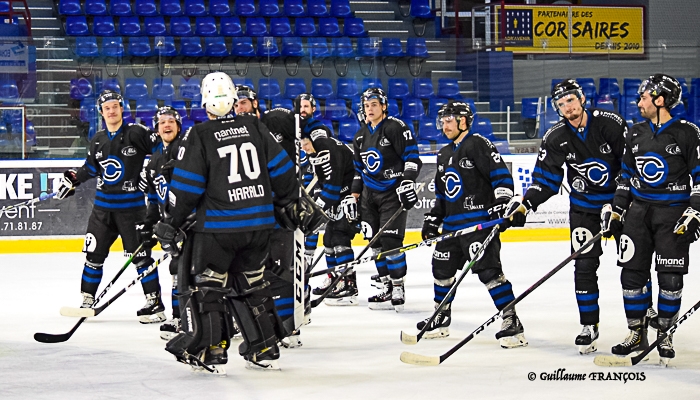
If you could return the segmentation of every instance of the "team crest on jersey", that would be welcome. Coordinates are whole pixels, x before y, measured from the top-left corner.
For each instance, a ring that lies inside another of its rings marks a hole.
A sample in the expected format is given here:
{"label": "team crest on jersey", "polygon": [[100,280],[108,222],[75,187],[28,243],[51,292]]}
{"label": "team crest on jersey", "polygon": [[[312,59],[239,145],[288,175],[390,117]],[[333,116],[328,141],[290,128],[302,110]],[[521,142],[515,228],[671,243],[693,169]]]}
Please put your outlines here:
{"label": "team crest on jersey", "polygon": [[121,151],[121,153],[125,156],[133,156],[137,154],[137,151],[135,147],[133,146],[125,146]]}
{"label": "team crest on jersey", "polygon": [[101,166],[103,171],[102,176],[104,181],[108,184],[115,184],[122,180],[124,167],[121,160],[113,156],[109,156],[108,158],[99,162],[100,166]]}
{"label": "team crest on jersey", "polygon": [[546,149],[542,148],[541,148],[539,152],[538,159],[543,162],[547,155],[547,153]]}
{"label": "team crest on jersey", "polygon": [[594,159],[589,159],[580,164],[570,164],[570,166],[578,172],[581,176],[585,177],[588,181],[597,186],[606,186],[608,183],[610,174],[608,165],[600,160]]}
{"label": "team crest on jersey", "polygon": [[[581,227],[576,227],[571,233],[571,244],[574,251],[577,251],[581,248],[590,240],[595,236],[587,228]],[[589,252],[594,248],[591,246],[584,251],[580,254],[584,254]]]}
{"label": "team crest on jersey", "polygon": [[386,137],[382,137],[379,142],[380,146],[391,146],[391,144],[387,138]]}
{"label": "team crest on jersey", "polygon": [[642,180],[651,186],[656,187],[664,183],[668,173],[668,166],[664,158],[654,153],[647,153],[643,156],[639,156],[635,157],[635,161],[637,169],[638,170]]}
{"label": "team crest on jersey", "polygon": [[667,146],[666,146],[665,150],[668,154],[673,155],[677,155],[681,154],[681,150],[679,146],[678,145],[674,143]]}
{"label": "team crest on jersey", "polygon": [[612,148],[611,147],[608,143],[605,143],[599,147],[599,150],[601,154],[609,154],[612,152]]}
{"label": "team crest on jersey", "polygon": [[168,185],[166,180],[163,175],[159,175],[154,178],[153,182],[155,187],[156,193],[161,203],[165,203],[168,192]]}
{"label": "team crest on jersey", "polygon": [[382,168],[383,163],[383,159],[381,154],[376,148],[371,148],[364,152],[361,153],[361,158],[363,162],[367,167],[367,168],[370,173],[374,173],[378,171]]}
{"label": "team crest on jersey", "polygon": [[470,160],[468,158],[464,157],[465,158],[460,159],[458,163],[458,165],[462,168],[466,169],[470,169],[474,168],[474,163]]}
{"label": "team crest on jersey", "polygon": [[586,185],[587,187],[585,180],[579,176],[575,177],[571,185],[571,186],[574,190],[578,192],[583,193],[586,191]]}
{"label": "team crest on jersey", "polygon": [[461,176],[454,168],[450,167],[442,178],[444,183],[445,189],[445,193],[447,197],[448,201],[453,202],[460,198],[463,192],[463,186],[461,180]]}

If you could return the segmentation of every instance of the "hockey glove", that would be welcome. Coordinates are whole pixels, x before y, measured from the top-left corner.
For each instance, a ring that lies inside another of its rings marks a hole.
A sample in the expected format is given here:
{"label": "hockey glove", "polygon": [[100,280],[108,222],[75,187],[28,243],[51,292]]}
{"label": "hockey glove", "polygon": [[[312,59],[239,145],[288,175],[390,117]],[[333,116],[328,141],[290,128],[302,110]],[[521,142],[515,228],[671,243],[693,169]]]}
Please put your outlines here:
{"label": "hockey glove", "polygon": [[431,239],[440,235],[439,228],[440,222],[436,216],[429,214],[425,214],[423,227],[421,232],[421,236],[423,240]]}
{"label": "hockey glove", "polygon": [[147,169],[145,168],[143,169],[142,169],[139,175],[138,188],[141,192],[148,194],[149,190],[149,188],[147,176]]}
{"label": "hockey glove", "polygon": [[304,255],[306,263],[306,267],[309,268],[311,267],[314,261],[315,249],[305,249],[304,251]]}
{"label": "hockey glove", "polygon": [[400,201],[404,210],[410,210],[418,201],[417,194],[415,190],[415,182],[408,180],[404,180],[396,190]]}
{"label": "hockey glove", "polygon": [[178,230],[171,225],[167,223],[161,221],[156,224],[154,228],[154,232],[157,238],[160,243],[163,250],[168,253],[175,257],[179,256],[180,252],[177,242],[177,238]]}
{"label": "hockey glove", "polygon": [[601,229],[603,232],[603,237],[608,238],[612,236],[619,238],[622,231],[623,224],[622,219],[624,212],[619,206],[612,206],[609,204],[605,204],[601,210]]}
{"label": "hockey glove", "polygon": [[290,203],[283,207],[276,207],[275,210],[278,222],[282,227],[290,230],[294,230],[298,228],[306,235],[314,233],[324,224],[330,220],[320,207],[306,197],[301,197],[298,201]]}
{"label": "hockey glove", "polygon": [[348,221],[353,222],[358,219],[357,210],[357,199],[352,195],[348,195],[340,202],[340,207],[343,213],[348,220]]}
{"label": "hockey glove", "polygon": [[529,210],[527,206],[524,204],[522,196],[515,196],[511,198],[506,207],[503,217],[511,220],[511,226],[516,227],[524,227],[526,220],[526,215]]}
{"label": "hockey glove", "polygon": [[64,176],[61,181],[60,185],[56,191],[56,199],[62,200],[75,194],[75,188],[80,185],[80,183],[77,178],[76,171],[72,170],[68,170],[64,172]]}
{"label": "hockey glove", "polygon": [[[505,213],[509,198],[496,199],[497,202],[487,210],[491,221],[503,218]],[[503,232],[513,225],[510,219],[503,219],[505,220],[499,224],[499,231]]]}
{"label": "hockey glove", "polygon": [[312,157],[309,157],[309,162],[316,168],[320,169],[324,175],[326,180],[329,180],[332,172],[332,168],[330,160],[330,154],[329,150],[322,150]]}
{"label": "hockey glove", "polygon": [[674,231],[678,236],[677,243],[690,244],[697,240],[700,236],[700,212],[689,206],[684,212],[681,217],[675,225]]}
{"label": "hockey glove", "polygon": [[140,221],[135,223],[136,230],[139,235],[140,239],[144,246],[144,249],[151,249],[157,244],[157,240],[154,236],[153,223],[149,221]]}

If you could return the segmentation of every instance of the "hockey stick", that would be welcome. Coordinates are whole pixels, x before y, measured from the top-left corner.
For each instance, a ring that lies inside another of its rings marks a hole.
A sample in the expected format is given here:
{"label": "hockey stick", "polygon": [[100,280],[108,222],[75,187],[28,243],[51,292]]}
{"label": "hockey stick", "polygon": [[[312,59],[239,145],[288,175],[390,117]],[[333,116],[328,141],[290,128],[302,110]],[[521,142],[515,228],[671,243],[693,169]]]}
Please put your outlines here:
{"label": "hockey stick", "polygon": [[654,349],[669,335],[674,333],[680,324],[686,320],[696,311],[700,308],[700,300],[684,314],[666,331],[659,331],[657,339],[647,347],[647,349],[635,356],[598,355],[594,359],[594,365],[610,367],[631,366],[636,365],[640,362]]}
{"label": "hockey stick", "polygon": [[536,289],[571,261],[587,250],[591,246],[602,237],[603,232],[601,231],[583,245],[558,265],[507,305],[457,344],[441,356],[426,356],[408,352],[402,352],[400,356],[401,361],[408,364],[428,366],[434,366],[439,365],[485,329],[489,325],[494,322],[507,311],[515,307],[515,305]]}
{"label": "hockey stick", "polygon": [[6,211],[23,206],[27,206],[42,201],[47,200],[55,196],[57,192],[51,193],[43,193],[39,196],[23,202],[16,204],[8,206],[3,206],[0,211]]}
{"label": "hockey stick", "polygon": [[428,328],[445,306],[450,298],[453,296],[457,288],[462,281],[471,269],[479,260],[486,248],[498,232],[500,227],[499,225],[495,225],[491,231],[460,276],[436,308],[431,317],[426,322],[423,328],[419,331],[417,335],[412,335],[402,331],[400,336],[402,343],[409,345],[415,345],[423,336]]}
{"label": "hockey stick", "polygon": [[[44,343],[55,343],[64,342],[68,340],[78,328],[86,319],[85,316],[79,320],[69,332],[62,334],[35,333],[34,338],[36,341]],[[96,298],[94,304],[97,304],[106,294],[111,287],[127,268],[131,263],[136,254],[140,252],[143,247],[143,242],[132,254],[121,269],[120,269],[116,275]]]}
{"label": "hockey stick", "polygon": [[[314,308],[318,306],[332,291],[341,279],[347,275],[352,269],[350,263],[348,263],[344,270],[339,273],[321,295],[311,301],[311,307]],[[361,258],[379,238],[387,227],[392,223],[405,211],[403,208],[399,208],[379,230],[360,253],[355,260],[356,261],[361,259]]]}
{"label": "hockey stick", "polygon": [[[304,302],[305,298],[306,270],[305,261],[303,256],[304,248],[304,235],[298,227],[294,232],[293,286],[294,294],[293,313],[294,325],[297,330],[304,322],[305,306]],[[295,165],[299,187],[299,197],[305,194],[308,195],[302,183],[302,172],[300,164],[301,152],[301,136],[300,115],[295,112],[295,137],[296,159]]]}
{"label": "hockey stick", "polygon": [[155,270],[159,265],[167,259],[170,255],[169,253],[165,253],[162,257],[152,264],[144,271],[140,274],[125,287],[112,297],[104,304],[98,307],[90,308],[81,308],[63,307],[61,310],[62,315],[78,317],[84,318],[97,316],[107,308],[111,304],[124,294],[129,289]]}

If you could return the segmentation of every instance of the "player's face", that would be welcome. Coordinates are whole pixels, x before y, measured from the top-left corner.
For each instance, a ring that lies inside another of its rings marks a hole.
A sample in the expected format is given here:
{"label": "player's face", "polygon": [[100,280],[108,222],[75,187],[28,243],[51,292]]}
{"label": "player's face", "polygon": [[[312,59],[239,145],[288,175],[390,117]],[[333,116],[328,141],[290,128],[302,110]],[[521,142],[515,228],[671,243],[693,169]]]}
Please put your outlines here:
{"label": "player's face", "polygon": [[158,122],[158,133],[165,144],[170,144],[176,137],[179,132],[177,123],[175,117],[171,115],[160,115]]}
{"label": "player's face", "polygon": [[123,108],[119,102],[115,100],[109,101],[102,104],[102,115],[107,125],[116,125],[122,123],[122,116]]}
{"label": "player's face", "polygon": [[[645,92],[641,95],[637,104],[639,108],[641,116],[646,119],[656,119],[657,115],[657,108],[654,104],[653,99],[649,92]],[[661,97],[657,97],[657,103],[662,103],[663,99]]]}
{"label": "player's face", "polygon": [[384,112],[385,108],[378,99],[371,99],[368,101],[364,101],[364,111],[367,118],[367,122],[374,126],[378,125],[384,117]]}
{"label": "player's face", "polygon": [[240,99],[236,102],[235,106],[235,110],[236,114],[247,113],[253,113],[254,105],[252,101],[251,100],[246,98],[247,99]]}
{"label": "player's face", "polygon": [[306,100],[301,100],[300,109],[299,111],[302,118],[308,118],[312,116],[316,108],[312,107],[312,106],[310,101]]}
{"label": "player's face", "polygon": [[309,139],[308,138],[304,138],[302,139],[301,140],[301,144],[302,150],[308,154],[314,154],[315,150],[313,146],[313,142]]}
{"label": "player's face", "polygon": [[443,117],[442,116],[443,132],[448,139],[453,140],[457,138],[460,134],[458,127],[458,120],[455,116],[451,115],[447,115]]}
{"label": "player's face", "polygon": [[570,121],[576,121],[582,116],[583,110],[581,104],[586,101],[584,96],[580,101],[575,94],[569,94],[561,98],[556,101],[557,108],[559,109],[564,118]]}

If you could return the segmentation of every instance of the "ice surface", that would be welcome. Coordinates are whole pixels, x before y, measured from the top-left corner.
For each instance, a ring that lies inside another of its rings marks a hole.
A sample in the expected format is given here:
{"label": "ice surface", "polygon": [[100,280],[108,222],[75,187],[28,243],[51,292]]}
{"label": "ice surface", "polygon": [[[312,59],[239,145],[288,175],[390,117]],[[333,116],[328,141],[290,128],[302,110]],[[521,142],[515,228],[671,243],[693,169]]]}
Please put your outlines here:
{"label": "ice surface", "polygon": [[[657,368],[658,355],[653,350],[649,363],[629,368],[610,369],[593,365],[593,356],[606,352],[627,335],[613,242],[607,243],[599,272],[601,316],[599,352],[580,357],[573,342],[580,329],[573,287],[573,263],[566,267],[518,305],[517,310],[524,325],[529,347],[507,350],[500,348],[494,337],[501,321],[494,323],[437,368],[405,365],[398,360],[402,350],[438,357],[497,312],[487,292],[474,274],[466,277],[456,294],[450,338],[420,341],[416,346],[405,346],[399,339],[401,329],[415,333],[415,323],[431,315],[433,300],[430,249],[417,249],[408,253],[407,301],[404,313],[368,310],[366,298],[376,293],[368,278],[375,271],[372,263],[358,267],[361,306],[349,307],[320,306],[312,311],[312,324],[302,329],[303,348],[282,350],[281,372],[247,371],[235,348],[229,353],[228,376],[223,378],[192,374],[187,366],[176,362],[164,349],[165,342],[159,338],[159,325],[139,325],[134,312],[145,302],[138,284],[100,315],[82,325],[68,342],[55,344],[36,343],[33,339],[34,332],[66,333],[78,319],[59,316],[60,306],[78,306],[83,254],[77,253],[0,255],[0,317],[0,399],[267,399],[326,400],[349,399],[551,399],[663,398],[684,399],[697,398],[700,388],[700,350],[697,344],[700,316],[693,316],[679,328],[674,339],[677,355],[668,369]],[[517,296],[569,255],[568,242],[503,243],[502,254],[504,270]],[[693,264],[685,281],[682,313],[700,298],[700,273]],[[644,374],[645,381],[590,381],[591,372]],[[541,381],[541,373],[554,374],[559,369],[588,376],[584,382]],[[103,285],[112,278],[125,259],[114,252],[106,262]],[[170,277],[164,267],[160,279],[169,311]],[[131,267],[112,289],[114,294],[137,275]],[[691,253],[692,264],[700,260],[700,245],[694,244]],[[312,287],[321,283],[322,277],[312,279]],[[536,373],[536,381],[527,380],[530,372]],[[654,284],[654,303],[659,290]]]}

